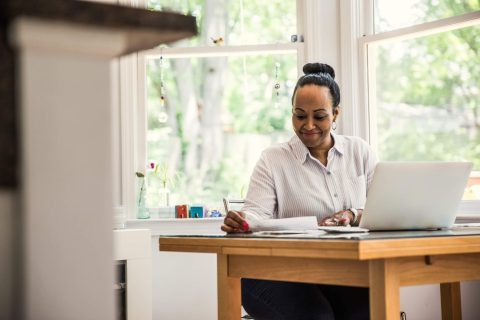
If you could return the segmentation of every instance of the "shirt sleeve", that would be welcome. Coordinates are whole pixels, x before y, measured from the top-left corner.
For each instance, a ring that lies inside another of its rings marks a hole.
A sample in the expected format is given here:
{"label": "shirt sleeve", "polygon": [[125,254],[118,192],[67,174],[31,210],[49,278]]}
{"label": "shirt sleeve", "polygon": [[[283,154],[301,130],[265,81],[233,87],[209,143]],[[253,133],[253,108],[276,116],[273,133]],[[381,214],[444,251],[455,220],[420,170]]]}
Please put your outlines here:
{"label": "shirt sleeve", "polygon": [[244,205],[242,210],[245,214],[247,219],[269,219],[273,218],[277,210],[277,198],[274,181],[271,171],[268,165],[267,156],[264,152],[257,163],[253,171]]}
{"label": "shirt sleeve", "polygon": [[367,186],[366,185],[367,194],[373,177],[375,168],[378,160],[375,154],[369,145],[367,143],[367,148],[366,153],[364,159],[364,165],[366,178]]}

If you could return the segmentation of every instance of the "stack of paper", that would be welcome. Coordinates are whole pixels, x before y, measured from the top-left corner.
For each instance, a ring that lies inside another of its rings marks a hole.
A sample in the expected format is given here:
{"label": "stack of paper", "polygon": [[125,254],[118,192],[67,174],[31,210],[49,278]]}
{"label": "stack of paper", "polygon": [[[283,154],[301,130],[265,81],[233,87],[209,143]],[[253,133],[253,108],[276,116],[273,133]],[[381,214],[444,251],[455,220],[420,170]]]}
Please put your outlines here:
{"label": "stack of paper", "polygon": [[248,221],[250,231],[256,232],[259,231],[268,231],[291,230],[316,230],[318,226],[317,218],[314,216],[308,216],[304,217],[287,218],[279,219],[249,220]]}

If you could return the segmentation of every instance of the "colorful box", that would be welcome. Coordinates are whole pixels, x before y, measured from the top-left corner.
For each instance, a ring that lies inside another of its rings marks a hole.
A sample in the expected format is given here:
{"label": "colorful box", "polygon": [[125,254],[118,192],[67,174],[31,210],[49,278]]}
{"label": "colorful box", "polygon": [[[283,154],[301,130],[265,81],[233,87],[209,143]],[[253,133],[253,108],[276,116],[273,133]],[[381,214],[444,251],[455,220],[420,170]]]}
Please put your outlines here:
{"label": "colorful box", "polygon": [[175,208],[175,217],[178,218],[186,218],[190,217],[188,215],[189,212],[188,205],[176,205]]}
{"label": "colorful box", "polygon": [[190,218],[203,218],[204,216],[204,206],[198,205],[192,205],[190,208]]}
{"label": "colorful box", "polygon": [[222,213],[218,210],[214,209],[215,210],[212,210],[208,216],[212,218],[218,217],[222,217]]}

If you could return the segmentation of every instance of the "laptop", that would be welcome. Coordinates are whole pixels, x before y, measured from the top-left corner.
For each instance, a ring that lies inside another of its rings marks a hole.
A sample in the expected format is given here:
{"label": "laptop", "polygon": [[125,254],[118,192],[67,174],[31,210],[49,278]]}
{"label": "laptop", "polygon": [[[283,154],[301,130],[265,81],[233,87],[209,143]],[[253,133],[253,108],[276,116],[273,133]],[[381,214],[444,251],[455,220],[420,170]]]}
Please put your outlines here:
{"label": "laptop", "polygon": [[371,230],[407,230],[451,228],[455,222],[456,214],[466,186],[468,178],[472,169],[472,163],[468,162],[380,162],[376,166],[374,176],[368,191],[366,203],[359,227]]}

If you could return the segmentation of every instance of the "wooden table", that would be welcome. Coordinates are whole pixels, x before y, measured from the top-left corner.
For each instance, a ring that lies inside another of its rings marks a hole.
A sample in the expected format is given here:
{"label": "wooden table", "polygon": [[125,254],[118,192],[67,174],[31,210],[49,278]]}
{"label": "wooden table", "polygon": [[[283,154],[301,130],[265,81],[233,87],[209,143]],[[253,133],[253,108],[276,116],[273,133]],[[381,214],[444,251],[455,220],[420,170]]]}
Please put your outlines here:
{"label": "wooden table", "polygon": [[161,236],[159,242],[161,251],[217,253],[218,319],[240,319],[241,306],[240,279],[247,278],[368,287],[370,288],[370,304],[371,320],[398,320],[400,313],[399,292],[401,286],[405,286],[440,283],[441,295],[442,319],[461,319],[460,281],[480,279],[480,228],[458,228],[451,230],[394,232],[377,232],[362,236],[353,236],[349,238],[327,238],[319,236],[310,236],[310,238],[293,238],[289,237],[263,238],[248,236]]}

